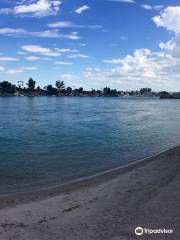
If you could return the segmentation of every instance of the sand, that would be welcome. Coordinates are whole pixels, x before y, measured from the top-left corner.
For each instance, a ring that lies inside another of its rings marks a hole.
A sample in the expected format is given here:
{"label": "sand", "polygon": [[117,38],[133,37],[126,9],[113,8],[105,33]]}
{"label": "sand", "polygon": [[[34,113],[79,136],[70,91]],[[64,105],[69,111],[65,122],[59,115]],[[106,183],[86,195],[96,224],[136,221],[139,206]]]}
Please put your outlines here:
{"label": "sand", "polygon": [[[103,174],[58,187],[37,192],[19,194],[0,198],[0,240],[86,240],[111,240],[160,239],[176,240],[180,240],[180,147],[176,147],[155,156],[132,163],[127,166],[103,173]],[[141,236],[135,236],[134,229],[138,226],[143,228],[156,229],[173,229],[173,234],[144,234]]]}

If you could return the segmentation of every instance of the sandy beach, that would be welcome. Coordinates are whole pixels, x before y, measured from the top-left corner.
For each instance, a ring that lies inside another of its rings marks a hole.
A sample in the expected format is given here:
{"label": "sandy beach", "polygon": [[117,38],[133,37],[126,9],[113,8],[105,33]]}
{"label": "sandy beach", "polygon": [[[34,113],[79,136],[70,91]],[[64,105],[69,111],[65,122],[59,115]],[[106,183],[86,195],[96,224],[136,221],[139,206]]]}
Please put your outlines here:
{"label": "sandy beach", "polygon": [[[11,196],[4,196],[0,198],[0,240],[64,240],[123,240],[146,239],[169,239],[180,239],[180,147],[176,147],[152,157],[147,158],[117,169],[89,178],[65,185],[38,192],[24,193]],[[173,229],[173,234],[144,234],[141,236],[136,236],[134,232],[136,227],[152,229]]]}

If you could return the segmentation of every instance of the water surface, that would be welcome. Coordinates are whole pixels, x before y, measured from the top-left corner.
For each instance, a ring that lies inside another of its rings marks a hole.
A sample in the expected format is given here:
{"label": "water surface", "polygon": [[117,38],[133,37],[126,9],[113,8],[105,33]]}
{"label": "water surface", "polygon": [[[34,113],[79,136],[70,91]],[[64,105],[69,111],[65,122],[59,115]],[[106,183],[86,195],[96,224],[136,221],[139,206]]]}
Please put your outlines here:
{"label": "water surface", "polygon": [[126,164],[130,160],[136,160],[155,153],[180,143],[180,100],[162,100],[154,98],[137,98],[133,99],[121,98],[61,97],[0,97],[0,194],[13,193],[19,191],[26,191],[62,183],[71,180],[83,177]]}

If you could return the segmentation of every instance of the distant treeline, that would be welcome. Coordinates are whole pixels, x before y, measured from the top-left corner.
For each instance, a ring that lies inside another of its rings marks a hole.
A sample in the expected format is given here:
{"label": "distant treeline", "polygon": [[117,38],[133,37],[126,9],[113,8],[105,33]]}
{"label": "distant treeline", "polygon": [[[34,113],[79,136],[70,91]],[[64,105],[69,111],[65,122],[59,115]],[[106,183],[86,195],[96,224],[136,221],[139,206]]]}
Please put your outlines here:
{"label": "distant treeline", "polygon": [[[106,87],[100,90],[97,90],[93,89],[89,91],[84,90],[82,87],[73,89],[72,87],[68,86],[66,88],[64,81],[56,81],[55,86],[49,85],[46,86],[42,88],[40,86],[36,86],[36,83],[31,77],[26,84],[22,81],[19,81],[17,85],[10,83],[12,82],[4,81],[0,82],[0,96],[110,96],[114,97],[123,96],[158,96],[162,98],[174,98],[173,95],[167,92],[153,92],[151,88],[143,88],[139,90],[135,91],[120,91],[116,89],[111,89],[110,87]],[[177,95],[178,97],[178,92]]]}

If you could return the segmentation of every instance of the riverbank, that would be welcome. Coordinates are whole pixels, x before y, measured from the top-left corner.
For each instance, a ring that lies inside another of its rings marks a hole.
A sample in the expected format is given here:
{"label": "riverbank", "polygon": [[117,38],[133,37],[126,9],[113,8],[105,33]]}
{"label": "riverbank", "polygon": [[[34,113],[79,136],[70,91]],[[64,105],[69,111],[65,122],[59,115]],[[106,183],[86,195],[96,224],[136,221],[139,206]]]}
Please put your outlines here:
{"label": "riverbank", "polygon": [[[45,240],[49,239],[56,240],[90,240],[88,239],[103,240],[133,240],[137,238],[134,233],[134,229],[138,226],[149,228],[157,229],[161,228],[174,229],[174,233],[167,236],[161,235],[153,235],[153,239],[177,239],[180,237],[180,217],[179,213],[180,207],[180,194],[179,190],[180,184],[180,146],[154,156],[128,165],[82,181],[78,181],[67,185],[39,192],[19,194],[12,196],[0,198],[0,239],[7,240],[13,239],[20,240],[28,239],[41,240]],[[144,234],[140,239],[152,239],[152,236]]]}

